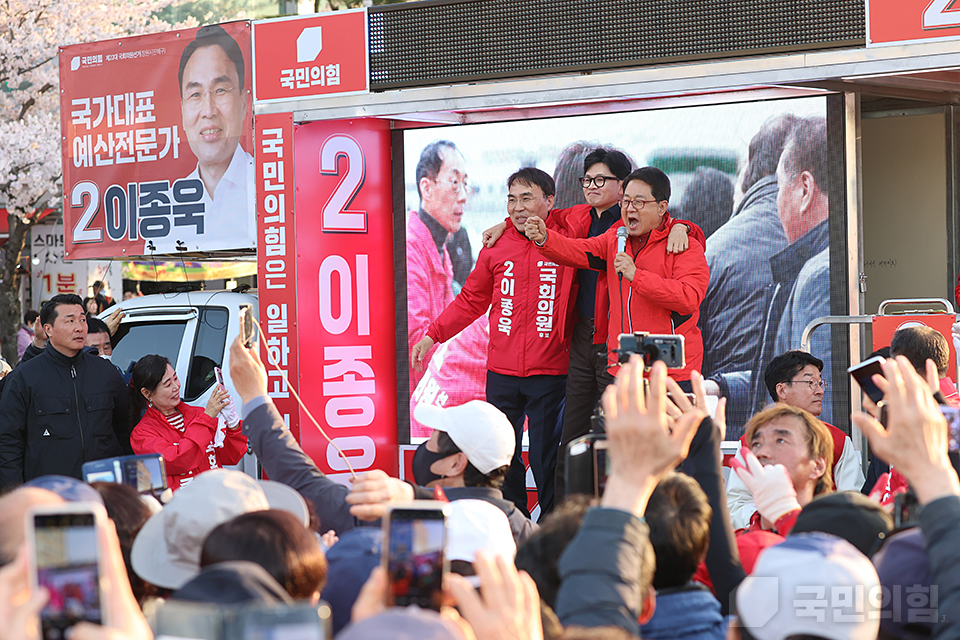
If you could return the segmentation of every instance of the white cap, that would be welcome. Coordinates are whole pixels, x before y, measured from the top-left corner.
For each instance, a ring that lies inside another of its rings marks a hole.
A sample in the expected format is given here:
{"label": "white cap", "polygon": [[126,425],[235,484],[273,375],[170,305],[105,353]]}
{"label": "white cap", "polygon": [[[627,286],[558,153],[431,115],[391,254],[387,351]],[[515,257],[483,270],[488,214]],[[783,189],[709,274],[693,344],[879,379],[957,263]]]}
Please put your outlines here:
{"label": "white cap", "polygon": [[510,465],[516,446],[516,435],[513,426],[501,411],[489,403],[478,400],[472,400],[464,404],[453,407],[442,408],[421,403],[417,405],[414,414],[415,419],[422,424],[433,429],[445,432],[480,473],[487,474],[500,467]]}
{"label": "white cap", "polygon": [[512,565],[516,552],[516,546],[507,517],[501,509],[486,501],[474,499],[459,499],[449,502],[447,524],[448,540],[447,555],[450,560],[474,561],[476,550],[482,550],[491,556],[501,556]]}
{"label": "white cap", "polygon": [[778,640],[795,635],[810,635],[832,640],[876,640],[879,629],[879,613],[875,596],[879,591],[879,578],[870,560],[846,540],[825,533],[801,533],[791,535],[782,543],[769,547],[760,555],[752,573],[741,583],[736,592],[736,607],[738,620],[756,640]]}

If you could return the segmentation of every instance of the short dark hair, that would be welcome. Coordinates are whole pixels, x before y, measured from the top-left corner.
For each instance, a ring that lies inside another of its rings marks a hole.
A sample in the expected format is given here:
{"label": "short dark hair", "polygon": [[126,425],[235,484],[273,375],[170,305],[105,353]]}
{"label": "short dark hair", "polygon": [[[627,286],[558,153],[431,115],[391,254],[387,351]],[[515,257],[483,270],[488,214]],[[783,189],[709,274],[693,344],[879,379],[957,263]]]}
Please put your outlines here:
{"label": "short dark hair", "polygon": [[728,175],[712,167],[700,166],[695,171],[691,181],[683,193],[678,217],[696,223],[708,238],[725,223],[729,220],[733,212],[734,194],[733,184]]}
{"label": "short dark hair", "polygon": [[532,167],[524,167],[510,175],[507,180],[507,188],[509,189],[516,183],[539,187],[545,197],[554,196],[556,192],[556,188],[553,178],[545,172],[539,169]]}
{"label": "short dark hair", "polygon": [[623,181],[623,189],[625,190],[627,186],[631,181],[638,180],[645,183],[650,186],[652,195],[657,201],[669,201],[671,193],[670,181],[667,175],[661,170],[655,167],[650,166],[646,166],[631,172]]}
{"label": "short dark hair", "polygon": [[588,509],[595,503],[595,497],[585,494],[573,494],[565,499],[541,521],[539,528],[518,547],[515,560],[516,568],[527,571],[537,585],[540,598],[553,608],[561,581],[557,564],[561,555],[576,534]]}
{"label": "short dark hair", "polygon": [[185,67],[196,50],[202,47],[219,46],[236,67],[240,89],[245,87],[245,75],[243,54],[236,40],[228,34],[221,25],[206,25],[197,31],[195,39],[186,46],[181,54],[178,76],[178,83],[182,98],[183,92],[182,81]]}
{"label": "short dark hair", "polygon": [[[469,460],[464,473],[464,485],[470,487],[487,487],[497,489],[501,489],[510,465],[500,466],[486,475],[479,471]],[[448,456],[463,452],[446,432],[440,431],[438,437],[438,452]]]}
{"label": "short dark hair", "polygon": [[749,143],[747,164],[745,168],[741,182],[741,188],[744,193],[758,181],[766,176],[775,175],[779,160],[788,139],[800,118],[791,114],[784,114],[771,117],[765,122]]}
{"label": "short dark hair", "polygon": [[937,330],[927,326],[915,326],[902,328],[895,332],[891,340],[890,349],[891,356],[903,355],[921,376],[925,376],[926,366],[926,360],[930,359],[936,364],[939,377],[943,377],[947,374],[949,366],[949,344],[946,338]]}
{"label": "short dark hair", "polygon": [[427,145],[422,151],[416,167],[416,173],[415,177],[417,186],[418,193],[422,198],[422,193],[420,193],[420,182],[425,177],[431,180],[435,180],[441,169],[444,161],[444,150],[450,150],[459,153],[459,150],[454,143],[448,140],[437,140]]}
{"label": "short dark hair", "polygon": [[110,337],[110,332],[108,327],[105,322],[94,316],[88,316],[87,320],[88,330],[88,334],[105,333]]}
{"label": "short dark hair", "polygon": [[53,324],[58,316],[57,306],[70,306],[77,305],[83,307],[83,300],[79,295],[73,294],[57,294],[42,304],[39,315],[42,325]]}
{"label": "short dark hair", "polygon": [[39,316],[39,312],[33,309],[30,309],[25,312],[24,317],[24,325],[32,325]]}
{"label": "short dark hair", "polygon": [[821,117],[813,117],[800,120],[793,130],[784,148],[782,159],[784,170],[789,177],[795,177],[805,171],[811,173],[820,191],[829,195],[830,179],[826,120]]}
{"label": "short dark hair", "polygon": [[709,542],[710,523],[712,510],[706,495],[697,483],[687,475],[672,472],[663,477],[652,493],[644,516],[650,529],[650,537],[657,559],[653,585],[656,590],[683,586],[691,580],[706,552]]}
{"label": "short dark hair", "polygon": [[628,157],[621,151],[612,148],[604,147],[597,147],[591,153],[587,155],[584,161],[584,174],[592,166],[599,163],[605,164],[617,179],[624,180],[630,173],[632,168],[632,164]]}
{"label": "short dark hair", "polygon": [[788,382],[804,368],[809,365],[815,366],[819,371],[823,371],[823,361],[809,353],[799,350],[791,350],[777,356],[771,360],[764,371],[764,380],[770,395],[773,401],[780,401],[777,392],[777,384],[784,382]]}
{"label": "short dark hair", "polygon": [[221,562],[240,560],[250,561],[260,565],[295,599],[307,599],[322,589],[326,581],[327,571],[326,559],[314,534],[290,512],[279,510],[262,510],[243,514],[214,528],[208,535],[203,545],[200,556],[200,568]]}

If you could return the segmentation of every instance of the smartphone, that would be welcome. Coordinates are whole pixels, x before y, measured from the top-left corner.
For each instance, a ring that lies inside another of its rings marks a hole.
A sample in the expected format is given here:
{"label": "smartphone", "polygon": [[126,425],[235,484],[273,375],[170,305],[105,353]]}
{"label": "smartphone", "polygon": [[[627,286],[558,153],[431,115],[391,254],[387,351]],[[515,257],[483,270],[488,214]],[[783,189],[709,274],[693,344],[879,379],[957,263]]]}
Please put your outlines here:
{"label": "smartphone", "polygon": [[167,477],[165,469],[165,462],[161,454],[142,454],[138,455],[122,456],[83,463],[82,468],[83,480],[88,483],[106,482],[130,485],[139,492],[155,494],[161,492],[167,488]]}
{"label": "smartphone", "polygon": [[256,340],[256,331],[254,322],[252,305],[245,304],[240,306],[239,316],[240,322],[240,337],[241,341],[246,348],[251,348]]}
{"label": "smartphone", "polygon": [[594,494],[596,498],[601,498],[605,489],[607,478],[609,474],[609,459],[607,455],[607,447],[608,441],[605,439],[598,439],[593,441],[594,465]]}
{"label": "smartphone", "polygon": [[327,640],[331,635],[332,624],[330,607],[321,601],[319,606],[303,604],[281,607],[273,605],[243,605],[233,619],[229,621],[224,630],[224,638],[232,638],[238,640]]}
{"label": "smartphone", "polygon": [[107,623],[101,591],[102,564],[101,560],[103,551],[100,547],[98,531],[107,522],[107,514],[102,505],[91,502],[74,502],[70,503],[34,506],[26,512],[26,539],[30,548],[30,574],[33,590],[44,586],[50,594],[49,602],[40,613],[41,637],[45,640],[59,640],[66,637],[67,630],[83,620],[102,625]]}
{"label": "smartphone", "polygon": [[863,391],[875,403],[879,403],[883,398],[883,393],[872,380],[872,376],[875,374],[883,375],[881,366],[884,361],[883,356],[875,356],[858,364],[848,368],[848,372],[857,382]]}
{"label": "smartphone", "polygon": [[895,529],[907,528],[917,523],[917,513],[920,505],[916,496],[911,489],[907,491],[896,495],[894,499],[894,507],[893,512]]}
{"label": "smartphone", "polygon": [[953,452],[960,451],[960,409],[950,406],[944,405],[940,405],[940,409],[946,419],[948,427],[948,451]]}
{"label": "smartphone", "polygon": [[218,384],[225,387],[224,380],[222,370],[220,367],[215,367],[214,370],[215,376]]}
{"label": "smartphone", "polygon": [[442,603],[442,584],[449,565],[446,555],[446,503],[431,501],[415,501],[396,505],[385,516],[382,562],[388,573],[388,606],[405,606],[414,605],[439,611]]}

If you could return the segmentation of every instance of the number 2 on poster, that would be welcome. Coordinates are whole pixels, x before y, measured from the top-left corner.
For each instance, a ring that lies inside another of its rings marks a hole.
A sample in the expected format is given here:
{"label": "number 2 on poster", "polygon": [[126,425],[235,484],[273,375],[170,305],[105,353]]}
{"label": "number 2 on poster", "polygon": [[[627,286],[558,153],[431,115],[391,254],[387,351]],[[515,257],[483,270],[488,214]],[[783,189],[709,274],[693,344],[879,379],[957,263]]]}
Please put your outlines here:
{"label": "number 2 on poster", "polygon": [[320,175],[341,175],[339,159],[343,157],[346,161],[346,173],[324,206],[322,212],[322,231],[327,232],[344,232],[367,233],[367,215],[365,211],[349,211],[348,209],[364,182],[365,174],[365,161],[362,149],[357,140],[347,135],[337,134],[327,138],[322,145],[320,151]]}

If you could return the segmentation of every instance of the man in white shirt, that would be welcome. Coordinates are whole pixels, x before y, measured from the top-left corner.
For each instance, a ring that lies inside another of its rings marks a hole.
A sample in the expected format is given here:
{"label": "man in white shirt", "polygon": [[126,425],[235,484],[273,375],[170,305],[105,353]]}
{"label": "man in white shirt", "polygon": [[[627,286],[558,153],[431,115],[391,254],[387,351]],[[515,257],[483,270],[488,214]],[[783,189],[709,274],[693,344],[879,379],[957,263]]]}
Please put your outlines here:
{"label": "man in white shirt", "polygon": [[179,216],[175,207],[172,228],[166,238],[175,242],[182,241],[188,251],[231,248],[255,248],[255,191],[253,157],[238,144],[249,122],[247,115],[247,94],[245,90],[245,66],[241,49],[234,39],[218,24],[200,28],[195,40],[187,45],[181,55],[179,73],[182,122],[187,141],[198,162],[196,169],[180,183],[187,184],[190,180],[203,182],[202,196],[198,201],[194,190],[193,204],[203,204],[202,215],[191,213]]}

